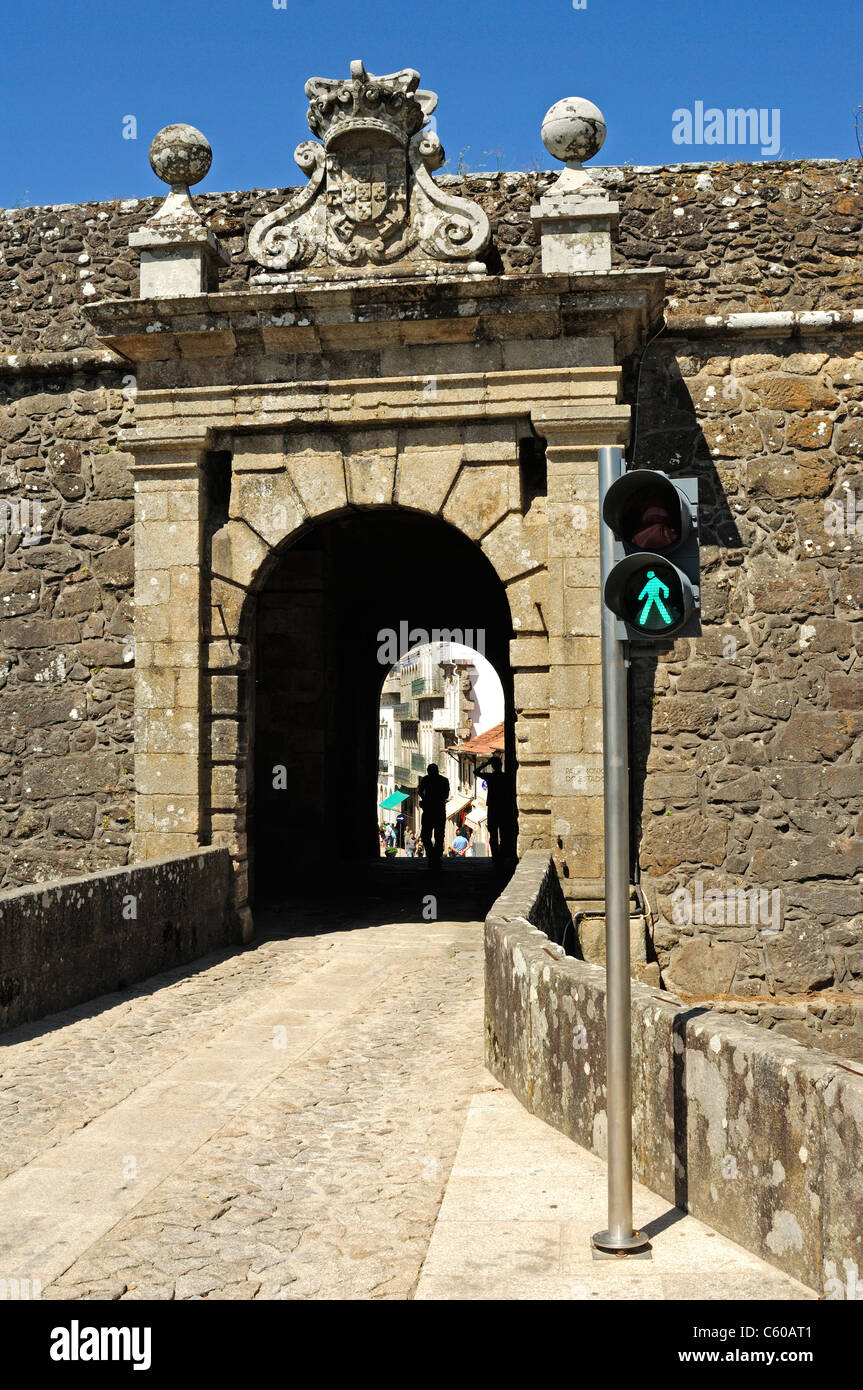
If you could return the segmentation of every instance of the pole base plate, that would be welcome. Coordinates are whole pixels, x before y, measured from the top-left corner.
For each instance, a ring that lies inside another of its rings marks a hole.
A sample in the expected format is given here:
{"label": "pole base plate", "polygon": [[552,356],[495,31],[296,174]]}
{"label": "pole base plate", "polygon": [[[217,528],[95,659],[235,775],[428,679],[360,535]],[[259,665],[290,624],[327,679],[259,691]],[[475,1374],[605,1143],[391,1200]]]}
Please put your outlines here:
{"label": "pole base plate", "polygon": [[613,1236],[607,1229],[594,1234],[590,1240],[594,1258],[612,1258],[624,1256],[651,1258],[650,1238],[642,1231],[634,1231],[628,1236]]}

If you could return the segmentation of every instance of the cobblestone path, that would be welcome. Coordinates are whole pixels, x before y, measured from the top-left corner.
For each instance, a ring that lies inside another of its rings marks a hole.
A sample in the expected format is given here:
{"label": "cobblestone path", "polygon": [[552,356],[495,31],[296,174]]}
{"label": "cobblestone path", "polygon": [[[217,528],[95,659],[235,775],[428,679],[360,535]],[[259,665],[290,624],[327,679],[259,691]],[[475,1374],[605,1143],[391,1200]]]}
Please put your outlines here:
{"label": "cobblestone path", "polygon": [[327,924],[294,917],[289,928],[238,954],[224,953],[158,977],[131,991],[3,1035],[0,1052],[0,1277],[40,1279],[43,1298],[101,1299],[410,1298],[416,1285],[472,1095],[493,1085],[482,1067],[482,930],[479,922]]}

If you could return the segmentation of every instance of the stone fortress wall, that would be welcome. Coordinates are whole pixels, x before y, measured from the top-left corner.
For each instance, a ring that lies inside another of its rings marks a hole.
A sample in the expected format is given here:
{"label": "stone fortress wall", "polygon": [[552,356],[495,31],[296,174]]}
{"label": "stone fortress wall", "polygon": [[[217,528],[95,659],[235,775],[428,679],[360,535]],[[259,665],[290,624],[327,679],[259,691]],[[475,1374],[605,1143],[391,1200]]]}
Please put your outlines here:
{"label": "stone fortress wall", "polygon": [[83,875],[54,884],[20,888],[4,894],[0,916],[0,1030],[38,1019],[113,992],[224,947],[240,944],[240,924],[232,902],[233,865],[228,850],[211,846],[191,854]]}
{"label": "stone fortress wall", "polygon": [[[650,909],[652,946],[668,986],[690,994],[764,995],[863,991],[863,695],[859,620],[863,611],[863,254],[863,173],[859,161],[591,170],[622,206],[614,265],[666,269],[666,330],[624,364],[624,401],[635,407],[635,462],[700,476],[705,636],[633,662],[633,791],[641,880]],[[137,295],[137,256],[127,239],[160,205],[155,198],[55,208],[20,208],[0,213],[0,502],[41,504],[43,542],[29,546],[7,518],[0,570],[0,883],[5,888],[126,864],[131,843],[133,639],[130,458],[115,449],[118,426],[134,419],[135,383],[130,366],[100,347],[82,312],[88,303]],[[443,180],[484,207],[492,223],[491,274],[538,275],[540,247],[528,213],[556,175],[505,173]],[[781,930],[765,935],[762,924],[674,922],[673,893],[696,885],[781,891]],[[284,201],[285,190],[199,195],[196,206],[233,256],[220,290],[248,287],[248,229]],[[829,531],[830,498],[860,530]]]}

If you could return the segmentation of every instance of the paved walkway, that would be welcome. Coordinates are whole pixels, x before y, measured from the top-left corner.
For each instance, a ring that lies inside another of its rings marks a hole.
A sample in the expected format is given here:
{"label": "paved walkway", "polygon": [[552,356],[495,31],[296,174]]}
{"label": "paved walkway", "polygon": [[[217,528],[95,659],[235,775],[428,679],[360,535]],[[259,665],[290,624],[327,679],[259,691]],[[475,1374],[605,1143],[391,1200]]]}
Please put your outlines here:
{"label": "paved walkway", "polygon": [[409,1298],[415,1288],[471,1097],[490,1083],[481,1068],[482,964],[480,925],[442,922],[369,926],[263,941],[251,951],[202,963],[191,977],[173,971],[123,1003],[109,997],[98,1012],[56,1016],[54,1030],[27,1039],[28,1028],[4,1035],[0,1070],[0,1278],[41,1279],[44,1298]]}
{"label": "paved walkway", "polygon": [[[0,1280],[41,1280],[43,1298],[405,1299],[421,1297],[575,1297],[573,1286],[608,1287],[608,1274],[585,1265],[573,1195],[590,1178],[590,1222],[602,1208],[602,1165],[523,1112],[482,1067],[482,928],[480,922],[385,920],[386,915],[421,916],[414,906],[370,902],[356,926],[356,909],[281,913],[251,950],[218,955],[0,1038]],[[773,1292],[740,1296],[780,1296],[775,1272],[718,1238],[733,1269],[767,1271]],[[561,1192],[554,1218],[541,1207],[548,1194],[530,1186],[537,1174]],[[562,1263],[549,1253],[565,1246],[573,1252]],[[458,1150],[459,1166],[437,1218]]]}
{"label": "paved walkway", "polygon": [[420,1300],[485,1299],[534,1300],[816,1300],[817,1294],[636,1183],[633,1218],[651,1239],[650,1258],[593,1259],[590,1236],[607,1222],[607,1175],[605,1163],[527,1112],[511,1094],[499,1088],[474,1097],[415,1297]]}

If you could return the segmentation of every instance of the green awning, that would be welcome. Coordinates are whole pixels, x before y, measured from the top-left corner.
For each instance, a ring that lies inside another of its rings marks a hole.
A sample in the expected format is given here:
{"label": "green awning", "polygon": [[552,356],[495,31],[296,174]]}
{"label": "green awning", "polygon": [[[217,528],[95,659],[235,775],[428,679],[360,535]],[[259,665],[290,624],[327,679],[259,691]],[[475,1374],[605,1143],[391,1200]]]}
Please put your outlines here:
{"label": "green awning", "polygon": [[386,799],[379,803],[380,807],[384,809],[395,809],[404,801],[409,799],[407,794],[397,791],[387,797]]}

